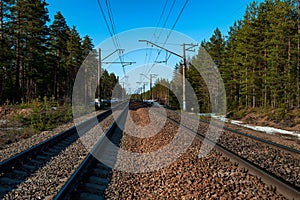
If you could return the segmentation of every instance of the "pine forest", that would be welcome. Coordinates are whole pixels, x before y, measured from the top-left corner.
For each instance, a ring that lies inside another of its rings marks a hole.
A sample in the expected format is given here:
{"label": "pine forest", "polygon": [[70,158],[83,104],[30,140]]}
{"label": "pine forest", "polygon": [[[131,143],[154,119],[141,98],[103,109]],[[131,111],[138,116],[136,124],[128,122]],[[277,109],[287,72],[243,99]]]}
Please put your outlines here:
{"label": "pine forest", "polygon": [[[285,112],[290,109],[298,109],[300,105],[300,42],[299,5],[296,0],[266,0],[260,3],[254,2],[247,6],[243,19],[234,22],[227,34],[222,33],[217,27],[209,40],[201,42],[201,46],[205,48],[218,68],[223,79],[226,91],[227,112],[248,108],[281,109]],[[16,103],[46,96],[70,102],[74,81],[78,70],[85,58],[93,49],[92,39],[88,36],[81,38],[75,26],[69,27],[62,13],[58,12],[51,23],[47,8],[47,2],[40,0],[0,0],[0,95],[1,103],[9,102]],[[186,76],[196,91],[201,112],[210,112],[209,95],[201,76],[193,70],[193,64],[200,61],[197,56],[189,59],[189,63]],[[113,74],[109,75],[106,71],[108,86],[118,82],[118,78]],[[174,107],[178,106],[170,94],[169,103],[175,102]],[[102,86],[103,90],[111,90],[110,87]],[[153,87],[154,93],[159,86],[157,85]],[[168,92],[159,94],[161,98]],[[181,67],[174,67],[180,71]],[[109,91],[103,93],[109,95]]]}
{"label": "pine forest", "polygon": [[[0,0],[0,44],[1,48],[0,55],[0,103],[10,102],[13,103],[19,103],[22,101],[30,101],[36,98],[53,97],[57,100],[66,102],[70,102],[75,78],[79,68],[87,56],[93,49],[92,39],[88,36],[81,38],[75,26],[69,27],[64,17],[61,12],[57,12],[51,24],[47,8],[47,3],[43,0]],[[108,85],[115,85],[118,81],[115,75],[104,71],[103,76],[107,85],[103,84],[103,90],[109,90]],[[103,92],[104,96],[110,92]]]}

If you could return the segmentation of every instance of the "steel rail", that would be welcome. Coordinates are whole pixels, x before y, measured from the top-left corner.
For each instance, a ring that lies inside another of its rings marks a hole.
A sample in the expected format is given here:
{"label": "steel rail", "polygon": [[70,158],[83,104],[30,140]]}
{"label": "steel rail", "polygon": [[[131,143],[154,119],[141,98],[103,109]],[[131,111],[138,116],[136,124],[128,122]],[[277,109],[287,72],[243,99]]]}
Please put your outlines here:
{"label": "steel rail", "polygon": [[[300,154],[300,150],[295,149],[273,142],[272,141],[261,138],[258,137],[250,134],[244,133],[240,131],[230,128],[226,126],[224,126],[223,125],[223,130],[224,129],[226,130],[242,136],[250,138],[258,141],[264,143],[271,145],[284,150],[294,153]],[[210,122],[206,120],[201,119],[198,121],[208,124],[210,124]],[[212,123],[213,126],[220,128],[222,128],[222,127],[222,126],[217,126],[219,125],[218,124]]]}
{"label": "steel rail", "polygon": [[259,177],[267,184],[277,189],[275,190],[277,191],[284,196],[289,199],[299,199],[300,195],[300,189],[298,186],[294,185],[280,177],[268,171],[254,163],[242,157],[230,150],[229,150],[224,146],[217,143],[216,143],[210,139],[205,137],[205,135],[200,134],[194,130],[180,123],[173,119],[168,117],[168,119],[177,125],[180,125],[187,130],[194,134],[198,137],[203,141],[205,139],[209,144],[207,145],[214,145],[216,150],[222,153],[233,161],[239,163],[240,166],[248,170],[249,173],[255,175]]}
{"label": "steel rail", "polygon": [[79,137],[79,135],[83,135],[94,127],[100,122],[112,114],[112,110],[119,109],[124,106],[126,102],[122,102],[114,105],[115,107],[88,119],[71,128],[56,135],[40,143],[35,145],[30,148],[15,155],[1,162],[0,163],[0,198],[4,196],[7,193],[13,190],[19,184],[25,181],[27,177],[28,177],[39,169],[47,163],[51,158],[56,156],[62,151],[75,142]]}
{"label": "steel rail", "polygon": [[[50,146],[52,146],[56,143],[72,135],[77,134],[77,127],[75,126],[74,126],[64,131],[40,143],[35,145],[32,147],[13,156],[1,162],[0,163],[0,174],[10,170],[11,169],[25,162],[45,149],[46,149]],[[112,113],[112,111],[111,110],[107,110],[97,116],[97,121],[100,122]],[[85,122],[78,124],[78,128],[86,127],[88,125],[90,129],[96,125],[94,124],[89,124],[94,121],[90,119],[90,120],[83,121]]]}
{"label": "steel rail", "polygon": [[[111,168],[107,167],[99,161],[94,156],[95,153],[100,154],[104,152],[106,147],[107,138],[111,139],[115,134],[122,134],[123,130],[118,126],[124,126],[126,121],[127,113],[127,109],[124,109],[118,118],[106,131],[101,137],[91,151],[82,162],[72,175],[67,181],[61,189],[54,198],[54,200],[59,200],[72,199],[75,193],[80,191],[80,185],[84,184],[87,178],[93,169],[98,167],[93,165],[101,165],[102,169],[104,169],[104,176],[102,173],[102,177],[107,175],[107,170],[111,170]],[[84,198],[93,199],[104,199],[104,194],[99,194],[99,190],[104,191],[109,181],[108,178],[99,178],[98,176],[97,187],[98,193],[94,194],[91,192],[85,192],[84,194],[80,193],[79,195],[84,195],[83,199]],[[114,161],[117,159],[113,157]],[[77,198],[81,198],[78,195]]]}

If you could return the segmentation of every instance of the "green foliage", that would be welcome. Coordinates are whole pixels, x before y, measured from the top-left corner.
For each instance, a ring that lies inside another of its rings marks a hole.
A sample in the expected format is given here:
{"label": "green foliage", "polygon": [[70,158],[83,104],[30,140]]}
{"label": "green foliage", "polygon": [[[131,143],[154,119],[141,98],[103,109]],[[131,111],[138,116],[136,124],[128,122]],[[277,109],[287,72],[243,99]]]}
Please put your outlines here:
{"label": "green foliage", "polygon": [[6,99],[6,100],[4,104],[6,106],[7,106],[11,104],[9,100],[10,99]]}
{"label": "green foliage", "polygon": [[242,118],[243,117],[244,117],[247,112],[247,110],[245,109],[240,109],[236,111],[235,110],[233,117],[233,119],[237,119],[237,120]]}
{"label": "green foliage", "polygon": [[59,12],[54,16],[53,24],[49,24],[50,19],[47,8],[48,4],[43,0],[14,0],[16,1],[1,0],[0,19],[1,24],[0,37],[0,104],[5,103],[5,99],[9,99],[14,104],[21,103],[21,107],[26,107],[25,102],[31,101],[40,96],[53,96],[57,99],[64,100],[71,98],[73,85],[78,69],[87,55],[93,48],[92,40],[87,36],[85,36],[83,42],[75,27],[69,28],[63,15]]}
{"label": "green foliage", "polygon": [[[203,41],[201,46],[205,48],[218,68],[223,79],[225,87],[227,100],[227,111],[234,111],[235,118],[241,118],[245,113],[241,110],[246,110],[250,111],[249,108],[261,108],[261,110],[254,109],[250,112],[260,111],[263,116],[269,109],[277,111],[269,116],[276,120],[280,120],[287,116],[285,110],[292,108],[300,108],[300,60],[298,43],[300,40],[298,32],[298,10],[296,1],[292,0],[266,0],[260,3],[256,2],[251,3],[247,8],[243,19],[238,21],[230,28],[227,38],[223,37],[218,29],[215,30],[209,41]],[[209,110],[209,96],[206,90],[206,86],[196,70],[190,66],[187,72],[187,78],[195,90],[197,94],[201,110]],[[191,64],[197,66],[204,62],[201,58],[200,53],[192,59]]]}
{"label": "green foliage", "polygon": [[23,100],[25,99],[21,98],[21,102],[22,103],[18,104],[18,108],[23,109],[28,107],[28,103]]}
{"label": "green foliage", "polygon": [[269,119],[278,121],[278,122],[282,120],[287,116],[287,112],[286,109],[282,108],[280,108],[276,109],[274,112],[268,113],[268,115]]}
{"label": "green foliage", "polygon": [[70,106],[66,104],[62,106],[58,106],[58,104],[54,99],[53,97],[49,99],[45,96],[42,101],[38,99],[36,99],[26,104],[29,106],[26,108],[31,110],[30,114],[20,114],[15,118],[18,119],[22,122],[25,127],[29,127],[37,131],[42,131],[51,129],[55,127],[60,124],[68,122],[72,119],[72,111]]}

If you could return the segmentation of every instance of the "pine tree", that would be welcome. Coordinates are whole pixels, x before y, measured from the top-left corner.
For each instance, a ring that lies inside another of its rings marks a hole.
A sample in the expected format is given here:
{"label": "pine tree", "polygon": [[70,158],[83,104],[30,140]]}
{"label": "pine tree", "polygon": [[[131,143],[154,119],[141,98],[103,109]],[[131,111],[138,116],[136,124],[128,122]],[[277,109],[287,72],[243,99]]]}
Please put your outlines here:
{"label": "pine tree", "polygon": [[240,56],[237,51],[237,35],[239,31],[241,22],[240,21],[234,23],[233,27],[230,27],[230,31],[229,31],[224,54],[224,67],[221,71],[225,86],[227,94],[227,104],[229,109],[233,109],[240,106],[240,86],[241,80],[239,67],[240,67],[241,60],[240,62]]}
{"label": "pine tree", "polygon": [[69,39],[67,43],[67,46],[68,54],[66,62],[67,68],[67,75],[66,94],[65,94],[67,98],[71,98],[72,90],[73,85],[75,81],[76,75],[83,61],[82,53],[83,51],[81,43],[81,39],[75,27],[76,26],[73,26],[69,34]]}
{"label": "pine tree", "polygon": [[13,67],[12,63],[13,55],[12,48],[11,34],[9,34],[8,27],[8,23],[10,12],[10,8],[12,5],[10,1],[4,0],[0,0],[0,50],[1,48],[0,55],[0,103],[5,103],[3,102],[7,99],[11,99],[10,100],[14,97],[13,96],[12,92],[14,87],[13,78]]}
{"label": "pine tree", "polygon": [[46,50],[45,45],[49,31],[46,24],[49,20],[48,16],[48,12],[46,8],[47,4],[46,2],[38,0],[17,0],[10,8],[10,13],[9,17],[8,28],[12,37],[14,51],[15,56],[14,60],[15,92],[14,99],[18,101],[21,97],[24,99],[31,99],[36,96],[35,92],[37,89],[40,68],[44,66],[44,60],[42,56],[46,54]]}
{"label": "pine tree", "polygon": [[51,70],[53,78],[53,92],[52,92],[55,98],[57,98],[61,99],[64,97],[66,85],[65,78],[67,75],[67,65],[66,65],[68,53],[67,45],[69,40],[69,31],[70,31],[65,19],[62,14],[59,12],[54,16],[54,20],[53,22],[50,26],[51,30],[50,37],[50,41],[51,45],[50,54],[52,55],[53,65],[51,68]]}
{"label": "pine tree", "polygon": [[92,51],[94,46],[92,42],[92,39],[88,36],[86,35],[83,39],[82,43],[83,55],[83,59],[85,59]]}

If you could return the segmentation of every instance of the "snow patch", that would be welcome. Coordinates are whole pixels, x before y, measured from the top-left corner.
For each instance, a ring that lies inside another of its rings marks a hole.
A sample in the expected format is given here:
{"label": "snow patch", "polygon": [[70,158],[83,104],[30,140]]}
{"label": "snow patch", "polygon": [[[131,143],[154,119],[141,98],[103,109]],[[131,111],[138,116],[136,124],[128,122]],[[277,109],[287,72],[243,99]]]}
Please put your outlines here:
{"label": "snow patch", "polygon": [[300,132],[289,131],[272,127],[264,126],[257,126],[246,124],[240,121],[235,120],[231,120],[225,117],[225,116],[214,114],[203,114],[201,113],[198,115],[203,116],[211,116],[212,118],[217,119],[224,122],[229,123],[243,127],[257,131],[264,132],[268,134],[276,134],[276,133],[293,136],[295,137],[296,136],[299,140],[300,138]]}

